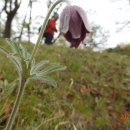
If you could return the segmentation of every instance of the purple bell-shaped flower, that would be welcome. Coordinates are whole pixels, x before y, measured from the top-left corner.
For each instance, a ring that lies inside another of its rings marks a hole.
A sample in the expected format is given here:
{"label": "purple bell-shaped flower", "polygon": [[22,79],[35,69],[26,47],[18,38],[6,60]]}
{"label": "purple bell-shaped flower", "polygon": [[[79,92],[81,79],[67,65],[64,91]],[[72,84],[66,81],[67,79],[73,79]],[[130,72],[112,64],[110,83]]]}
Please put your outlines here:
{"label": "purple bell-shaped flower", "polygon": [[67,41],[69,41],[71,44],[71,48],[73,47],[78,48],[78,47],[82,41],[83,41],[86,36],[86,34],[91,32],[91,29],[89,27],[87,17],[85,12],[82,8],[75,5],[71,6],[66,6],[63,10],[60,17],[60,32],[63,33],[63,34]]}

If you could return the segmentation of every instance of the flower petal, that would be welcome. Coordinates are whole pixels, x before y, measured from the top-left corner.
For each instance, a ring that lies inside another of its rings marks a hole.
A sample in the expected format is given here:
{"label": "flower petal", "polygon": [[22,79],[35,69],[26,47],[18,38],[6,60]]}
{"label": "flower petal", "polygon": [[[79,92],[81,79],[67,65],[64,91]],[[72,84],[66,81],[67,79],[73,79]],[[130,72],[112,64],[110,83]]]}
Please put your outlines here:
{"label": "flower petal", "polygon": [[84,24],[88,34],[89,33],[91,32],[91,31],[88,20],[87,16],[85,12],[81,7],[75,6],[75,10],[77,11],[81,18]]}
{"label": "flower petal", "polygon": [[67,33],[69,29],[70,15],[70,11],[68,6],[66,6],[63,10],[60,16],[60,31],[65,34],[66,33]]}

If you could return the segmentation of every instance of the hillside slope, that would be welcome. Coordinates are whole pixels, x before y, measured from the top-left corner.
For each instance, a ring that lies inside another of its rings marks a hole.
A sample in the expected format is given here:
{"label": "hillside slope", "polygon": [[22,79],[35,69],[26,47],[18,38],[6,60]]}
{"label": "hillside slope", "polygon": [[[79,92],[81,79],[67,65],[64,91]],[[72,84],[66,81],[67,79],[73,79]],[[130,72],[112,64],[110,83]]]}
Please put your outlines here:
{"label": "hillside slope", "polygon": [[[48,60],[53,63],[59,63],[66,66],[68,68],[64,71],[52,74],[51,76],[57,81],[58,87],[54,88],[41,82],[37,81],[32,81],[28,84],[21,104],[20,109],[14,129],[15,130],[73,130],[74,128],[77,130],[129,130],[130,128],[130,74],[130,58],[128,55],[105,51],[101,53],[102,52],[94,52],[89,49],[79,50],[81,49],[72,49],[60,46],[54,46],[56,45],[49,46],[45,45],[41,45],[36,57],[37,62],[42,59]],[[2,83],[6,81],[11,82],[17,78],[17,74],[15,69],[6,57],[0,51],[0,79]],[[7,121],[8,115],[11,109],[17,90],[15,90],[7,99],[1,100],[0,105],[0,129],[2,129]],[[0,38],[0,46],[7,48],[7,46],[4,40]],[[33,46],[31,43],[22,43],[31,51]],[[6,88],[5,94],[9,93]]]}

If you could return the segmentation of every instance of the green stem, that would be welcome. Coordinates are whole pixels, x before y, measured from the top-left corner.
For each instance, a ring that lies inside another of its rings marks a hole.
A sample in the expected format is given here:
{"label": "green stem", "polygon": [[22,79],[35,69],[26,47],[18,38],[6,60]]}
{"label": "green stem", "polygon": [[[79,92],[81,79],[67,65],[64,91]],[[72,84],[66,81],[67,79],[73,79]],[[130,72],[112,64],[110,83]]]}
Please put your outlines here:
{"label": "green stem", "polygon": [[22,96],[24,92],[25,86],[26,88],[27,80],[28,79],[26,79],[22,77],[21,76],[20,84],[18,92],[14,105],[10,116],[6,126],[5,130],[11,130],[15,119],[16,117],[16,115],[18,111]]}
{"label": "green stem", "polygon": [[59,0],[55,2],[49,10],[47,15],[43,23],[43,25],[40,31],[39,36],[37,40],[36,44],[32,52],[29,64],[29,68],[30,66],[32,61],[37,51],[40,44],[40,42],[43,36],[47,23],[50,15],[53,10],[59,3],[64,2],[68,2],[65,0]]}

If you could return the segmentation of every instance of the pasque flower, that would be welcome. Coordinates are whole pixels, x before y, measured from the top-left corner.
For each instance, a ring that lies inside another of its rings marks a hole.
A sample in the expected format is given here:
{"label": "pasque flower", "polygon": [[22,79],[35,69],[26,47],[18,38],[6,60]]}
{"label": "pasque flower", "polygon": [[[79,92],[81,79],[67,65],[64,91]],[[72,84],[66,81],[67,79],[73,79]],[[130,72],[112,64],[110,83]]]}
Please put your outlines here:
{"label": "pasque flower", "polygon": [[73,47],[78,48],[78,47],[82,41],[83,41],[87,34],[91,32],[91,30],[88,24],[88,22],[87,17],[85,12],[82,8],[75,5],[68,5],[70,6],[66,6],[61,13],[60,20],[60,32],[63,33],[63,34],[67,41],[69,41],[71,44],[70,48],[71,47]]}

